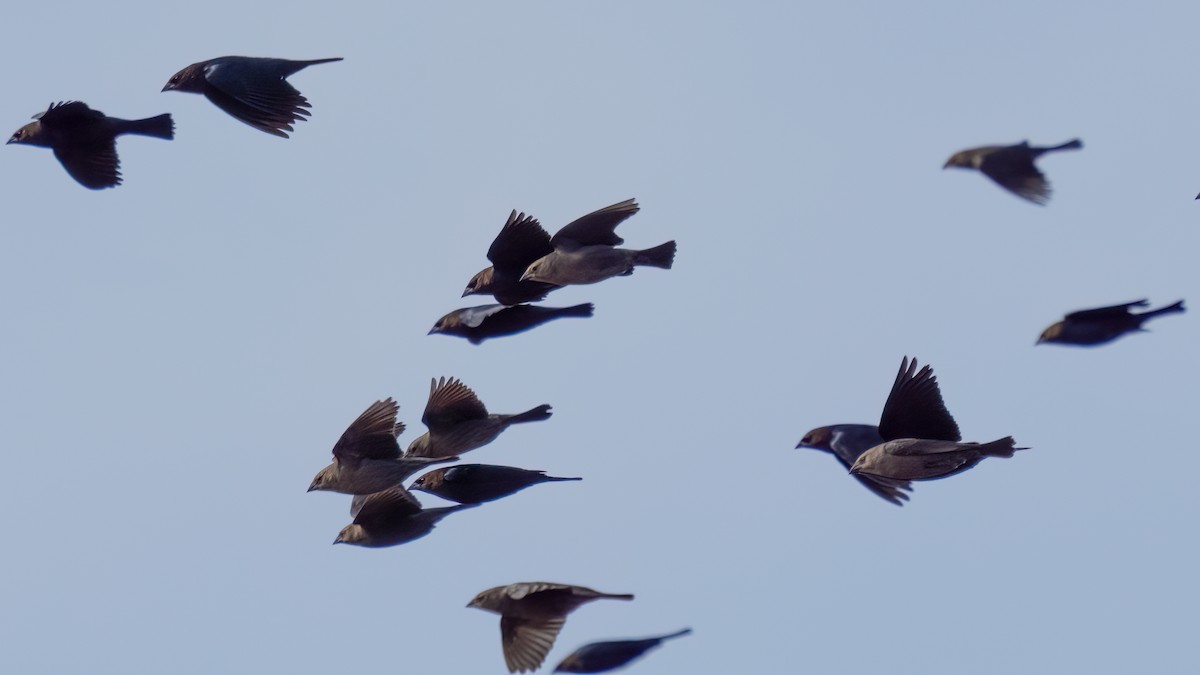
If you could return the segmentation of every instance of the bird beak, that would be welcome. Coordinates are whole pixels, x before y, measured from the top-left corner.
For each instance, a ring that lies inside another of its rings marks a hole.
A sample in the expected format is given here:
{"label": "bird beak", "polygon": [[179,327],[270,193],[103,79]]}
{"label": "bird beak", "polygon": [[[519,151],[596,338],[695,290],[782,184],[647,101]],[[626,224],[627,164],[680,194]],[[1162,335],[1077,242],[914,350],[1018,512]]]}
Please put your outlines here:
{"label": "bird beak", "polygon": [[427,335],[432,335],[439,332],[438,328],[435,326],[428,331]]}
{"label": "bird beak", "polygon": [[471,294],[472,290],[472,289],[468,287],[469,288],[465,288],[461,296],[459,297],[466,297]]}
{"label": "bird beak", "polygon": [[316,488],[316,486],[311,484],[307,490],[307,492],[311,492],[315,490]]}
{"label": "bird beak", "polygon": [[162,89],[160,93],[169,91],[175,89],[175,86],[168,82]]}
{"label": "bird beak", "polygon": [[6,146],[8,144],[12,144],[15,142],[16,142],[14,138],[10,137],[6,142]]}
{"label": "bird beak", "polygon": [[947,161],[943,166],[943,170],[947,168],[950,168],[952,165],[950,161]]}
{"label": "bird beak", "polygon": [[520,281],[523,281],[530,280],[532,276],[532,275],[527,269],[527,271],[523,273],[522,278],[521,276]]}
{"label": "bird beak", "polygon": [[340,539],[341,538],[337,539],[333,542],[331,543],[334,545],[341,543],[345,543]]}

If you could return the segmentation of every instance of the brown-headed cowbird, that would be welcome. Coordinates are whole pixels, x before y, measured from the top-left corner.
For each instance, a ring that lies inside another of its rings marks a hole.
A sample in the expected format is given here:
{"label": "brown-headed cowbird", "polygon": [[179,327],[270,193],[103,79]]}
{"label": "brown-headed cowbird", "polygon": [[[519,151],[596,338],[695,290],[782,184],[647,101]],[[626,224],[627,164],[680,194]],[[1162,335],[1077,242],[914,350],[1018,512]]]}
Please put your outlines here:
{"label": "brown-headed cowbird", "polygon": [[1143,331],[1142,324],[1149,319],[1168,314],[1185,312],[1182,300],[1168,306],[1138,314],[1132,313],[1131,308],[1148,306],[1149,300],[1143,299],[1138,301],[1114,306],[1078,311],[1067,314],[1064,319],[1045,329],[1035,344],[1048,343],[1081,346],[1094,346],[1110,342],[1128,333]]}
{"label": "brown-headed cowbird", "polygon": [[632,274],[635,266],[649,266],[671,269],[677,245],[673,240],[650,249],[638,250],[615,248],[625,240],[615,234],[615,228],[626,219],[638,212],[639,208],[634,199],[629,199],[583,216],[560,229],[550,240],[553,251],[529,264],[521,277],[521,281],[536,281],[560,286],[590,284],[613,277]]}
{"label": "brown-headed cowbird", "polygon": [[568,656],[557,666],[554,672],[585,673],[598,673],[611,671],[623,667],[652,649],[661,645],[664,641],[687,635],[693,631],[689,628],[671,634],[649,638],[596,642],[584,645]]}
{"label": "brown-headed cowbird", "polygon": [[1012,146],[985,146],[958,151],[948,159],[943,168],[953,167],[979,170],[1002,187],[1022,198],[1043,206],[1051,197],[1051,189],[1045,177],[1034,164],[1034,160],[1048,152],[1082,148],[1082,143],[1078,138],[1060,145],[1049,147],[1031,147],[1027,141]]}
{"label": "brown-headed cowbird", "polygon": [[114,187],[122,183],[115,143],[116,137],[123,134],[135,134],[171,140],[175,131],[170,113],[137,120],[126,120],[107,116],[79,101],[70,101],[50,105],[46,111],[34,116],[35,121],[25,125],[12,134],[7,144],[24,144],[50,148],[71,177],[84,186],[91,189]]}
{"label": "brown-headed cowbird", "polygon": [[473,344],[479,344],[488,339],[520,333],[555,319],[567,317],[587,318],[593,316],[594,306],[591,302],[569,307],[549,307],[524,304],[509,306],[501,304],[486,305],[456,310],[441,317],[428,334],[438,333],[463,337]]}
{"label": "brown-headed cowbird", "polygon": [[404,458],[396,439],[406,426],[396,420],[399,405],[389,398],[372,404],[346,429],[333,448],[333,462],[316,474],[307,491],[324,490],[356,495],[367,495],[383,491],[398,485],[418,470],[431,464],[456,460],[458,457],[432,458]]}
{"label": "brown-headed cowbird", "polygon": [[1012,437],[1006,437],[986,444],[906,438],[891,440],[870,449],[859,457],[851,469],[854,475],[868,475],[899,480],[931,480],[951,476],[974,467],[986,457],[1012,457],[1015,450],[1023,450],[1028,448],[1016,448]]}
{"label": "brown-headed cowbird", "polygon": [[495,500],[508,496],[533,485],[545,482],[578,481],[582,478],[555,477],[546,475],[544,471],[530,470],[513,467],[477,464],[462,464],[433,470],[423,475],[410,485],[409,489],[422,491],[459,504],[476,504]]}
{"label": "brown-headed cowbird", "polygon": [[405,453],[405,457],[450,457],[462,454],[490,443],[511,424],[547,420],[552,414],[550,405],[543,404],[519,414],[489,414],[486,408],[473,391],[458,379],[442,377],[431,381],[431,390],[421,421],[430,429],[412,442]]}
{"label": "brown-headed cowbird", "polygon": [[[958,441],[961,437],[957,425],[946,408],[931,367],[927,365],[917,371],[917,360],[904,357],[883,411],[880,426],[857,424],[842,424],[816,428],[808,432],[796,447],[807,447],[831,452],[848,471],[861,454],[887,440],[881,434],[881,427],[893,434],[904,432],[923,434],[935,439]],[[852,474],[865,486],[883,499],[900,506],[910,497],[904,491],[911,491],[911,482],[864,474]],[[910,422],[906,425],[905,420],[930,419],[917,426]],[[935,410],[933,416],[920,411]]]}
{"label": "brown-headed cowbird", "polygon": [[264,132],[285,138],[293,131],[293,124],[310,116],[310,105],[303,95],[286,81],[287,77],[310,65],[341,61],[341,57],[311,60],[297,60],[236,56],[224,56],[192,64],[173,75],[162,89],[202,94],[209,100],[234,118]]}
{"label": "brown-headed cowbird", "polygon": [[351,508],[353,522],[342,529],[333,543],[343,543],[367,547],[385,547],[398,545],[423,537],[432,531],[440,520],[453,512],[475,506],[462,504],[449,507],[422,509],[420,503],[403,486],[397,486],[373,494],[355,496]]}
{"label": "brown-headed cowbird", "polygon": [[461,295],[492,294],[498,302],[507,305],[543,300],[549,292],[559,286],[533,281],[522,281],[521,276],[530,264],[553,251],[550,235],[544,230],[536,219],[514,210],[488,250],[487,258],[494,264],[477,273],[469,282]]}
{"label": "brown-headed cowbird", "polygon": [[536,670],[541,665],[565,622],[567,615],[585,603],[604,598],[630,600],[635,597],[631,594],[606,594],[581,586],[546,582],[520,582],[489,589],[478,594],[467,606],[493,612],[502,615],[500,624],[504,657],[510,673]]}

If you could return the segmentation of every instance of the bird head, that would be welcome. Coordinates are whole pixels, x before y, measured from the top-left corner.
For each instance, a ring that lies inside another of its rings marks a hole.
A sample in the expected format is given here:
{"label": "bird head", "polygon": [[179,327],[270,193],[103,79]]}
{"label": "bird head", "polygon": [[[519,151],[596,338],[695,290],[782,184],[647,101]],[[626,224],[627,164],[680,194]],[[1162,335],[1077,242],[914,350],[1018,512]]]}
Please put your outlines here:
{"label": "bird head", "polygon": [[852,466],[849,472],[852,474],[873,474],[877,473],[875,469],[877,464],[877,453],[868,451],[858,457]]}
{"label": "bird head", "polygon": [[332,485],[336,479],[336,464],[331,464],[316,474],[309,487],[308,492],[319,490],[330,490]]}
{"label": "bird head", "polygon": [[965,168],[974,168],[973,160],[973,154],[969,151],[960,151],[951,156],[943,165],[943,169],[952,167]]}
{"label": "bird head", "polygon": [[529,265],[521,277],[521,281],[541,281],[548,265],[545,258],[542,258]]}
{"label": "bird head", "polygon": [[421,476],[410,485],[409,490],[417,490],[431,493],[442,485],[446,469],[436,469]]}
{"label": "bird head", "polygon": [[832,438],[832,430],[828,427],[820,427],[811,430],[801,439],[796,448],[806,447],[823,450],[829,450]]}
{"label": "bird head", "polygon": [[203,92],[205,84],[205,67],[200,64],[193,64],[179,71],[170,78],[161,91],[180,91],[196,93]]}
{"label": "bird head", "polygon": [[490,266],[476,274],[471,278],[462,294],[462,297],[477,294],[485,294],[489,292],[491,288],[493,279],[494,268]]}
{"label": "bird head", "polygon": [[1057,341],[1063,330],[1063,322],[1060,321],[1052,325],[1044,330],[1035,344],[1035,345],[1047,342],[1052,343]]}
{"label": "bird head", "polygon": [[355,524],[351,524],[344,527],[339,533],[333,544],[345,543],[350,544],[354,544],[362,541],[365,537],[365,533],[361,525]]}
{"label": "bird head", "polygon": [[476,608],[491,611],[497,611],[496,606],[496,595],[498,590],[502,590],[503,586],[499,589],[495,588],[481,592],[465,606],[469,608]]}
{"label": "bird head", "polygon": [[34,121],[23,126],[13,133],[8,140],[6,144],[28,144],[37,145],[41,135],[41,121]]}

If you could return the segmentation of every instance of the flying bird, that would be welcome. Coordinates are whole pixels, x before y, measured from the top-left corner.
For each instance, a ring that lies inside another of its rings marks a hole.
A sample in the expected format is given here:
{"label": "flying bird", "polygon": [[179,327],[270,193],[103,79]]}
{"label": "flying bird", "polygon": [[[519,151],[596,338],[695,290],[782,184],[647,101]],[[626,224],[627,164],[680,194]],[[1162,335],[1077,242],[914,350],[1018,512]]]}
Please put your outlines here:
{"label": "flying bird", "polygon": [[[918,360],[905,357],[885,403],[879,426],[860,424],[841,424],[815,428],[808,432],[796,447],[806,447],[831,452],[848,471],[864,452],[885,442],[884,431],[892,434],[914,432],[933,439],[960,441],[961,437],[957,424],[946,408],[932,368],[927,365],[918,370]],[[878,496],[901,507],[912,488],[909,481],[862,473],[852,475]],[[922,411],[935,411],[920,427],[914,427],[911,421],[906,428],[905,419],[920,419],[929,414]]]}
{"label": "flying bird", "polygon": [[554,250],[529,264],[521,277],[521,281],[534,281],[562,286],[596,283],[612,277],[630,275],[636,266],[648,266],[671,269],[676,251],[676,244],[673,240],[649,249],[639,250],[616,248],[625,241],[615,233],[615,228],[622,222],[638,212],[640,208],[632,198],[583,216],[560,229],[549,241]]}
{"label": "flying bird", "polygon": [[552,414],[550,405],[542,404],[519,414],[491,414],[473,391],[458,379],[442,377],[431,381],[430,394],[421,420],[429,430],[412,442],[405,453],[405,457],[453,457],[481,447],[491,442],[512,424],[547,420]]}
{"label": "flying bird", "polygon": [[541,665],[565,622],[567,615],[582,605],[601,598],[632,600],[633,594],[614,594],[602,593],[582,586],[545,582],[519,582],[486,590],[478,594],[467,606],[501,614],[500,624],[504,657],[510,673],[536,670]]}
{"label": "flying bird", "polygon": [[174,125],[170,113],[144,119],[128,120],[110,117],[78,100],[50,105],[46,111],[34,116],[34,120],[14,132],[7,144],[23,144],[50,148],[71,177],[87,188],[96,189],[114,187],[122,183],[115,143],[117,135],[134,134],[170,140],[174,137]]}
{"label": "flying bird", "polygon": [[594,306],[591,302],[569,307],[549,307],[524,304],[509,306],[501,304],[486,305],[455,310],[442,317],[429,332],[430,336],[438,333],[463,337],[473,344],[479,344],[488,339],[520,333],[555,319],[567,317],[587,318],[593,316]]}
{"label": "flying bird", "polygon": [[953,167],[979,170],[1002,187],[1016,195],[1039,205],[1043,205],[1049,200],[1052,191],[1046,178],[1033,162],[1044,153],[1082,148],[1083,144],[1078,138],[1060,145],[1049,147],[1032,147],[1025,141],[1019,144],[1007,146],[985,146],[958,151],[948,159],[943,168]]}
{"label": "flying bird", "polygon": [[1138,301],[1107,307],[1077,311],[1066,315],[1063,320],[1051,325],[1043,331],[1036,344],[1048,343],[1081,346],[1094,346],[1108,343],[1128,333],[1144,331],[1142,324],[1150,319],[1173,313],[1181,313],[1185,311],[1183,300],[1162,308],[1136,314],[1130,310],[1135,307],[1145,307],[1150,304],[1146,298]]}
{"label": "flying bird", "polygon": [[472,277],[461,295],[492,294],[499,303],[510,305],[543,300],[549,292],[560,286],[535,281],[521,280],[522,275],[530,264],[553,251],[550,235],[543,229],[537,219],[514,210],[488,250],[487,257],[493,264]]}
{"label": "flying bird", "polygon": [[435,469],[421,476],[409,486],[409,490],[426,492],[447,500],[465,504],[475,504],[492,501],[508,496],[533,485],[546,482],[578,481],[582,478],[555,477],[546,475],[544,471],[530,470],[513,467],[481,464],[462,464]]}
{"label": "flying bird", "polygon": [[401,486],[396,486],[386,490],[368,495],[358,495],[354,497],[351,510],[353,522],[342,529],[333,543],[343,543],[366,547],[389,547],[409,542],[429,534],[441,519],[454,512],[475,506],[459,504],[455,506],[423,509],[414,496]]}
{"label": "flying bird", "polygon": [[622,667],[637,659],[650,650],[659,646],[665,641],[690,634],[692,629],[685,629],[664,636],[636,639],[596,642],[584,645],[568,656],[557,666],[554,672],[583,673],[595,673],[608,672]]}
{"label": "flying bird", "polygon": [[293,124],[310,116],[308,100],[285,79],[310,65],[341,61],[342,57],[311,60],[297,60],[236,56],[224,56],[192,64],[181,70],[171,77],[161,91],[177,91],[201,94],[227,113],[242,122],[267,133],[285,138],[293,131]]}
{"label": "flying bird", "polygon": [[346,429],[333,448],[333,462],[317,473],[307,491],[322,490],[357,495],[368,495],[389,489],[400,484],[415,472],[431,464],[453,461],[458,457],[435,458],[403,457],[396,438],[406,427],[396,420],[399,406],[390,398],[372,404]]}

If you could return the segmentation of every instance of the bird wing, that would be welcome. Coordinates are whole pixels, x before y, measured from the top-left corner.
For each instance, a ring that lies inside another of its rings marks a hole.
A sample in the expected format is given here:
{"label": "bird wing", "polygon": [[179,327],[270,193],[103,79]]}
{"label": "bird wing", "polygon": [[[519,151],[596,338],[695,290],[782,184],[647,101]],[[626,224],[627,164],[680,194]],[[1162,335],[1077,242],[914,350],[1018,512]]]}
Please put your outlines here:
{"label": "bird wing", "polygon": [[401,451],[396,439],[397,434],[404,429],[404,425],[396,421],[399,405],[390,397],[381,401],[377,401],[370,406],[346,429],[333,448],[333,454],[337,459],[350,458],[391,459],[400,457]]}
{"label": "bird wing", "polygon": [[531,263],[553,251],[549,233],[542,227],[537,219],[514,210],[488,250],[487,257],[497,269],[504,270],[519,276]]}
{"label": "bird wing", "polygon": [[510,307],[502,304],[492,304],[463,309],[458,311],[458,319],[461,324],[469,328],[478,328],[489,317],[505,310]]}
{"label": "bird wing", "polygon": [[73,178],[86,187],[93,189],[112,187],[121,184],[121,177],[119,169],[119,160],[115,146],[115,137],[109,137],[105,139],[88,142],[70,141],[58,144],[53,149],[54,155]]}
{"label": "bird wing", "polygon": [[1140,299],[1142,300],[1111,306],[1077,311],[1069,313],[1065,317],[1066,320],[1076,320],[1083,319],[1087,320],[1129,316],[1131,307],[1144,307],[1149,305],[1148,299]]}
{"label": "bird wing", "polygon": [[571,585],[551,582],[519,582],[508,585],[505,589],[505,594],[510,598],[514,600],[519,600],[536,593],[546,591],[574,591],[575,587]]}
{"label": "bird wing", "polygon": [[502,645],[506,664],[510,672],[520,672],[533,671],[540,667],[555,641],[565,622],[565,617],[559,617],[537,620],[520,619],[509,616],[502,616],[501,621]]}
{"label": "bird wing", "polygon": [[102,112],[89,108],[85,103],[78,101],[70,101],[50,104],[45,112],[35,115],[32,119],[38,119],[45,125],[52,127],[76,124],[89,122],[105,118]]}
{"label": "bird wing", "polygon": [[[871,448],[883,441],[876,428],[864,425],[857,425],[849,429],[837,429],[831,434],[830,447],[832,453],[848,472],[858,457]],[[865,474],[853,474],[862,485],[881,498],[898,506],[903,506],[903,501],[910,499],[906,491],[912,491],[911,482],[886,478]]]}
{"label": "bird wing", "polygon": [[1017,146],[1016,148],[1008,148],[991,153],[984,158],[979,170],[1004,188],[1021,197],[1038,204],[1044,204],[1049,200],[1052,191],[1044,176],[1033,162],[1033,154],[1029,152],[1028,147]]}
{"label": "bird wing", "polygon": [[364,496],[356,495],[352,501],[351,513],[355,524],[359,524],[369,530],[382,524],[386,525],[400,518],[413,515],[421,511],[421,504],[408,490],[401,486],[396,486],[387,490]]}
{"label": "bird wing", "polygon": [[625,241],[615,233],[615,228],[622,222],[641,210],[633,198],[605,207],[581,217],[564,226],[551,238],[550,243],[554,248],[568,250],[590,245],[618,246]]}
{"label": "bird wing", "polygon": [[945,406],[934,374],[928,365],[917,371],[917,360],[904,357],[899,371],[884,407],[879,426],[879,433],[883,439],[914,438],[953,441],[961,441],[961,434],[955,421]]}
{"label": "bird wing", "polygon": [[465,420],[482,419],[488,417],[488,411],[472,390],[456,378],[447,379],[443,377],[438,380],[432,380],[429,398],[421,421],[432,431],[438,431],[452,427]]}
{"label": "bird wing", "polygon": [[243,122],[268,133],[286,138],[284,131],[292,131],[292,123],[310,115],[307,109],[310,105],[305,97],[284,79],[277,68],[265,67],[252,61],[236,60],[213,63],[204,67],[204,76],[207,86],[204,93],[209,100],[229,114]]}

